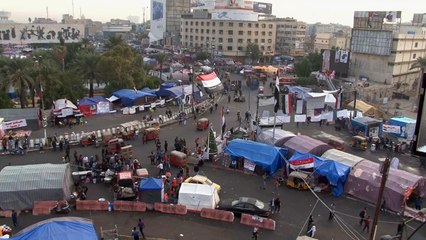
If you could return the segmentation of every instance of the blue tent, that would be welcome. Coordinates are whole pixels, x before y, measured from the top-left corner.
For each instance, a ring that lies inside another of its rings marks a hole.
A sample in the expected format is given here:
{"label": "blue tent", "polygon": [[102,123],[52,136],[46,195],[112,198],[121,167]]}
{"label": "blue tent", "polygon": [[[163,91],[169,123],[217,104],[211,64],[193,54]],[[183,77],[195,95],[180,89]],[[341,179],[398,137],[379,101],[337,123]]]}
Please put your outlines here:
{"label": "blue tent", "polygon": [[101,96],[95,96],[91,98],[87,97],[85,97],[80,100],[77,105],[80,106],[91,105],[95,105],[100,102],[107,102],[109,101],[105,98]]}
{"label": "blue tent", "polygon": [[120,99],[123,106],[131,106],[135,105],[135,101],[138,99],[145,97],[155,97],[157,96],[153,93],[146,92],[140,91],[136,91],[132,89],[120,89],[122,90],[115,91],[112,95]]}
{"label": "blue tent", "polygon": [[142,180],[139,186],[140,197],[140,201],[147,203],[150,203],[161,202],[163,198],[164,192],[163,184],[163,180],[159,178],[155,178],[151,177],[152,178],[144,179]]}
{"label": "blue tent", "polygon": [[335,161],[331,160],[324,159],[314,155],[310,154],[303,154],[296,151],[293,155],[289,160],[290,164],[294,163],[294,162],[308,159],[313,158],[314,160],[313,168],[315,173],[326,177],[331,185],[334,186],[332,190],[333,195],[338,197],[343,194],[343,188],[350,171],[350,167]]}
{"label": "blue tent", "polygon": [[283,167],[286,161],[285,157],[287,153],[287,149],[276,147],[271,145],[240,139],[235,139],[230,142],[225,150],[231,157],[242,157],[251,161],[258,165],[267,173],[272,176],[277,172],[277,170]]}
{"label": "blue tent", "polygon": [[397,116],[399,117],[394,117],[390,119],[389,120],[389,125],[393,125],[401,127],[400,128],[400,134],[392,133],[390,133],[396,137],[412,139],[413,136],[416,123],[416,120],[414,119],[403,116]]}
{"label": "blue tent", "polygon": [[156,90],[155,89],[151,89],[148,87],[146,87],[140,90],[143,92],[146,92],[155,94]]}
{"label": "blue tent", "polygon": [[40,222],[32,225],[22,230],[12,237],[13,240],[32,240],[36,239],[51,240],[61,239],[62,240],[72,240],[76,239],[83,240],[89,240],[98,239],[93,223],[90,219],[81,218],[77,217],[62,217],[58,218],[53,218],[46,220]]}
{"label": "blue tent", "polygon": [[163,83],[160,85],[160,89],[165,89],[173,87],[176,87],[177,85],[176,83],[172,82],[166,82],[168,83]]}
{"label": "blue tent", "polygon": [[[173,87],[165,88],[161,88],[156,92],[157,96],[162,97],[181,97],[182,95],[182,86],[175,86]],[[183,86],[185,95],[188,95],[192,94],[192,86],[190,85],[185,85]],[[194,87],[194,94],[196,98],[200,96],[200,91],[198,88]]]}

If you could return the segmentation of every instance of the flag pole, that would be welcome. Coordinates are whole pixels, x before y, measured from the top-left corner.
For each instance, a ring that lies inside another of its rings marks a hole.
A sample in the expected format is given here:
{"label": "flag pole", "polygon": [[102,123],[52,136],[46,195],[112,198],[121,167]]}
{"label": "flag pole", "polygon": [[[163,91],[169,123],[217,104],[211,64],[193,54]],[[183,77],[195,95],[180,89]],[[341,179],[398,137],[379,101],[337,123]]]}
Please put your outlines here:
{"label": "flag pole", "polygon": [[277,75],[276,78],[274,93],[275,102],[274,107],[274,117],[273,130],[273,134],[272,139],[276,138],[275,137],[276,121],[277,112],[279,108],[280,93],[279,86],[279,79]]}

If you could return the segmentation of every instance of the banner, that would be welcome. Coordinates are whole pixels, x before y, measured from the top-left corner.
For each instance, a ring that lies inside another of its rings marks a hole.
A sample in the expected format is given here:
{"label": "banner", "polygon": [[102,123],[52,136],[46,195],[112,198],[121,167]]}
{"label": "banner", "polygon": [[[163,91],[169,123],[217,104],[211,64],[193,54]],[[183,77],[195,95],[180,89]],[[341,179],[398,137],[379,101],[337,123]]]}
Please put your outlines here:
{"label": "banner", "polygon": [[400,126],[392,125],[383,124],[383,132],[389,133],[400,134],[401,132],[401,128]]}
{"label": "banner", "polygon": [[27,125],[26,119],[18,119],[20,120],[16,120],[5,122],[3,122],[3,129],[6,130],[18,128],[22,127],[26,127]]}
{"label": "banner", "polygon": [[254,162],[249,160],[246,160],[245,158],[244,163],[244,169],[248,170],[253,172],[255,170],[255,166],[256,166]]}
{"label": "banner", "polygon": [[191,0],[191,8],[194,9],[214,9],[215,7],[215,0]]}
{"label": "banner", "polygon": [[258,15],[260,14],[251,11],[241,10],[214,10],[212,13],[212,20],[231,21],[246,21],[257,22],[258,20]]}
{"label": "banner", "polygon": [[314,159],[313,157],[309,157],[309,158],[297,160],[294,160],[290,161],[290,168],[295,169],[304,169],[313,168],[314,166]]}
{"label": "banner", "polygon": [[164,36],[164,32],[166,31],[166,20],[165,16],[166,12],[166,7],[165,0],[151,0],[151,29],[149,35],[150,42],[154,42],[157,41],[162,40]]}
{"label": "banner", "polygon": [[307,110],[318,109],[323,109],[325,104],[325,96],[321,96],[323,97],[318,97],[306,98],[306,108]]}
{"label": "banner", "polygon": [[215,9],[234,9],[249,10],[253,10],[253,1],[247,0],[216,0],[215,3]]}
{"label": "banner", "polygon": [[269,97],[271,98],[260,98],[259,101],[259,107],[267,106],[272,105],[274,104],[275,98],[273,97]]}
{"label": "banner", "polygon": [[272,5],[271,3],[257,2],[253,2],[253,10],[254,12],[268,14],[268,15],[272,14]]}
{"label": "banner", "polygon": [[297,100],[296,103],[296,114],[302,114],[303,112],[303,100]]}
{"label": "banner", "polygon": [[306,122],[306,117],[307,119],[306,115],[294,115],[295,121],[293,121],[297,123],[298,122]]}

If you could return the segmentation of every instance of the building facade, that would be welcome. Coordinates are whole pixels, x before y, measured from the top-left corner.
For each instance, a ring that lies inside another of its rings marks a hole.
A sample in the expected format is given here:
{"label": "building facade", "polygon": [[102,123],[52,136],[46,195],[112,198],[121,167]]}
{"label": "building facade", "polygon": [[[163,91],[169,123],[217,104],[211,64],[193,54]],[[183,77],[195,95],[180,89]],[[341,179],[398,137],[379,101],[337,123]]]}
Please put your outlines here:
{"label": "building facade", "polygon": [[74,19],[72,15],[66,14],[65,13],[62,17],[62,23],[65,24],[84,24],[85,28],[84,33],[85,36],[95,36],[102,35],[102,22],[98,21],[94,21],[90,19],[86,19],[83,15],[80,19]]}
{"label": "building facade", "polygon": [[314,51],[317,52],[321,52],[321,50],[326,49],[333,49],[348,50],[350,45],[350,37],[347,35],[335,33],[319,33],[315,35],[314,47]]}
{"label": "building facade", "polygon": [[261,57],[273,56],[275,54],[276,30],[276,21],[238,21],[232,20],[225,21],[213,20],[209,17],[205,18],[194,18],[193,14],[182,15],[180,35],[183,47],[197,50],[196,49],[210,52],[216,55],[230,56],[235,57],[243,57],[247,56],[247,44],[252,43],[259,45]]}
{"label": "building facade", "polygon": [[166,0],[166,31],[164,34],[165,41],[165,45],[180,45],[180,36],[181,18],[182,14],[186,14],[190,13],[191,9],[191,0]]}
{"label": "building facade", "polygon": [[306,23],[293,18],[277,18],[276,21],[276,53],[288,55],[295,57],[304,56],[305,54],[304,46],[305,42],[307,24]]}

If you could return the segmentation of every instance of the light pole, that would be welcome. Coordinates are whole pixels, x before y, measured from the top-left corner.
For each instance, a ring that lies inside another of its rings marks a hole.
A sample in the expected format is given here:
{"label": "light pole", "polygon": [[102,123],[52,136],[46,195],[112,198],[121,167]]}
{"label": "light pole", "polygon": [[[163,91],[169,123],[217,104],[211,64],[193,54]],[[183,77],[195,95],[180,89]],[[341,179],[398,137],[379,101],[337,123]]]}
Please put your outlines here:
{"label": "light pole", "polygon": [[192,86],[192,100],[191,102],[192,106],[192,110],[195,117],[196,112],[194,108],[195,97],[194,94],[194,87],[193,70],[192,65],[190,65],[189,70],[190,71],[189,74],[189,79]]}
{"label": "light pole", "polygon": [[178,80],[178,81],[181,85],[182,89],[181,101],[181,105],[180,110],[182,113],[184,110],[184,96],[185,98],[184,93],[184,85],[182,80]]}
{"label": "light pole", "polygon": [[38,74],[39,89],[40,93],[41,107],[42,110],[44,110],[44,104],[43,89],[41,77],[41,66],[42,56],[37,56],[39,57],[33,56],[33,60],[34,60],[37,66]]}

